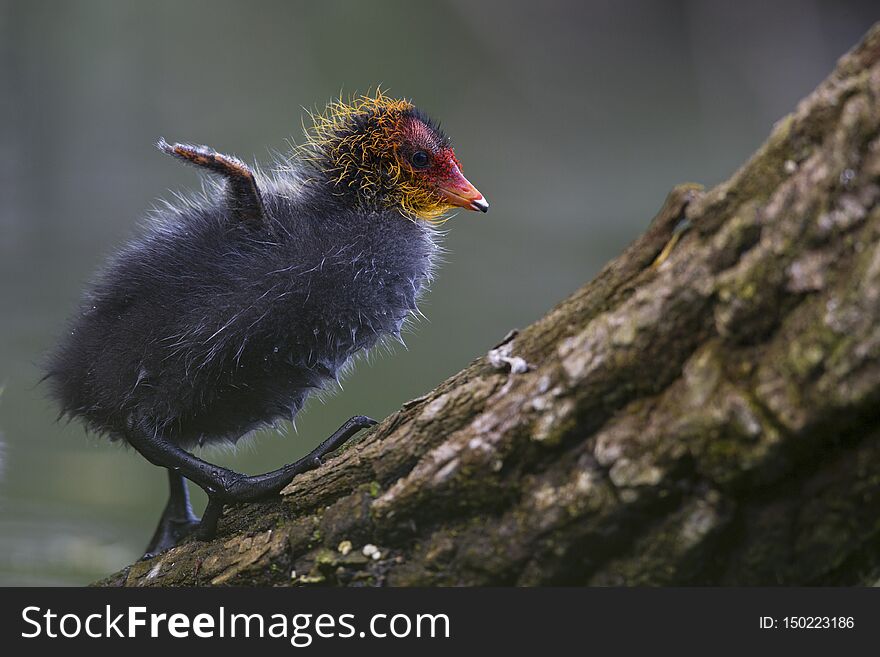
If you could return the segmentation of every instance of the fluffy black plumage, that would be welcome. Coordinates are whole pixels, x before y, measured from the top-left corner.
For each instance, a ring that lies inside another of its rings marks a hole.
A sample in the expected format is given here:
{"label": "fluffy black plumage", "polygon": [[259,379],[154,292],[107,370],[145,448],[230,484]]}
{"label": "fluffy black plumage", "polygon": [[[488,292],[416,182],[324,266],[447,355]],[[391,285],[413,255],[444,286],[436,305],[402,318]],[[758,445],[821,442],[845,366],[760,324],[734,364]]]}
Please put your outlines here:
{"label": "fluffy black plumage", "polygon": [[[379,93],[349,105],[335,103],[317,120],[301,158],[282,163],[273,177],[260,175],[239,160],[204,147],[159,142],[159,149],[222,178],[208,183],[202,196],[157,210],[144,235],[121,250],[101,272],[48,363],[46,378],[65,415],[82,419],[89,428],[112,439],[126,441],[152,463],[169,469],[170,498],[146,554],[151,555],[171,547],[194,530],[203,538],[213,537],[224,503],[253,500],[277,493],[296,475],[320,464],[321,458],[374,420],[356,415],[304,458],[264,475],[246,476],[199,459],[186,450],[195,446],[238,439],[257,427],[296,416],[310,393],[335,381],[354,355],[399,332],[429,280],[438,249],[437,234],[429,223],[454,206],[485,212],[489,203],[463,176],[446,136],[406,101],[394,101]],[[201,522],[192,515],[184,476],[206,490],[210,501]]]}
{"label": "fluffy black plumage", "polygon": [[323,191],[321,185],[303,185],[295,171],[286,170],[273,179],[259,179],[267,225],[230,221],[232,210],[220,187],[211,186],[203,200],[160,210],[146,234],[120,251],[99,275],[46,368],[52,390],[66,414],[84,419],[90,428],[117,440],[134,430],[157,434],[182,447],[238,438],[261,425],[295,416],[310,392],[336,379],[352,356],[399,332],[431,275],[437,233],[427,224],[410,220],[392,209],[364,212]]}

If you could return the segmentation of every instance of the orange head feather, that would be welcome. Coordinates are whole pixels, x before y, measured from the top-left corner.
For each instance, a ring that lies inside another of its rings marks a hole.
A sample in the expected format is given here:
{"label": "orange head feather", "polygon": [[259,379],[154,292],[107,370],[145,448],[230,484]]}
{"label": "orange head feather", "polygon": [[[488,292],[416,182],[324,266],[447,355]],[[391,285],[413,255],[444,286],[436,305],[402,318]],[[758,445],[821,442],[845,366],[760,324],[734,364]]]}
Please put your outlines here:
{"label": "orange head feather", "polygon": [[331,102],[323,112],[311,114],[313,125],[306,130],[306,141],[301,152],[324,176],[336,195],[353,195],[359,204],[368,207],[395,208],[407,217],[435,222],[456,206],[486,212],[488,204],[480,193],[461,175],[461,167],[448,140],[439,129],[407,100],[390,98],[378,89],[375,93]]}

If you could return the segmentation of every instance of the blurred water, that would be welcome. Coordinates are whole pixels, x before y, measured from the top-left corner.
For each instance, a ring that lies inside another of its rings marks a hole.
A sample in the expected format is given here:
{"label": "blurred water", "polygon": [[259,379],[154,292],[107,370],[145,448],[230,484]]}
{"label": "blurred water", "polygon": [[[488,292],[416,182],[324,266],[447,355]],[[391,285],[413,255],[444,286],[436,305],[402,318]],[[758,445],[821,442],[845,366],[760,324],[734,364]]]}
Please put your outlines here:
{"label": "blurred water", "polygon": [[322,105],[335,94],[383,85],[415,101],[443,122],[471,179],[493,204],[489,215],[462,214],[448,223],[450,255],[423,309],[428,318],[407,339],[409,349],[372,359],[345,382],[345,391],[324,403],[314,401],[298,419],[299,433],[266,434],[235,452],[208,456],[245,472],[265,471],[302,455],[352,413],[382,417],[483,353],[511,328],[527,324],[594,274],[646,225],[672,184],[690,180],[712,185],[730,174],[763,140],[772,124],[813,88],[880,14],[873,3],[817,2],[421,2],[103,2],[0,1],[0,584],[82,584],[115,570],[140,555],[166,499],[165,476],[131,452],[84,434],[79,426],[59,424],[39,380],[38,361],[55,339],[90,275],[112,249],[137,231],[137,222],[157,197],[199,184],[195,173],[160,155],[152,146],[158,136],[209,144],[249,159],[260,159],[298,133],[302,106]]}

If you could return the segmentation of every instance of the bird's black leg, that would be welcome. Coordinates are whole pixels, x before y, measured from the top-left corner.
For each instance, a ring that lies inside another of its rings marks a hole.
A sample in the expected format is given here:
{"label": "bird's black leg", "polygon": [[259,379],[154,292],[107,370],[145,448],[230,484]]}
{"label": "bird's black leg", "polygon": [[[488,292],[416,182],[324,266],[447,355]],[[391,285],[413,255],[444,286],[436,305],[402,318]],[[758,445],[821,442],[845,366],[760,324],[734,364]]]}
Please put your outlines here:
{"label": "bird's black leg", "polygon": [[253,226],[271,228],[265,217],[262,198],[254,173],[244,162],[233,156],[219,153],[207,146],[200,146],[176,143],[172,145],[160,139],[157,145],[160,150],[193,165],[206,169],[225,178],[227,182],[226,197],[227,205],[235,217]]}
{"label": "bird's black leg", "polygon": [[211,540],[216,534],[218,522],[223,512],[224,502],[216,497],[212,497],[209,501],[202,516],[201,522],[196,533],[197,538],[204,541]]}
{"label": "bird's black leg", "polygon": [[254,501],[277,494],[297,475],[318,467],[323,457],[339,447],[360,430],[375,425],[376,421],[364,416],[355,416],[350,419],[310,453],[297,461],[265,474],[248,476],[207,462],[154,434],[137,431],[128,434],[128,442],[151,463],[167,468],[174,474],[188,478],[203,489],[210,499],[204,519],[204,526],[198,529],[198,537],[204,540],[213,538],[222,509],[223,504]]}
{"label": "bird's black leg", "polygon": [[142,558],[150,558],[176,545],[199,525],[199,519],[192,513],[187,485],[184,479],[179,473],[169,469],[168,472],[170,496],[153,536]]}

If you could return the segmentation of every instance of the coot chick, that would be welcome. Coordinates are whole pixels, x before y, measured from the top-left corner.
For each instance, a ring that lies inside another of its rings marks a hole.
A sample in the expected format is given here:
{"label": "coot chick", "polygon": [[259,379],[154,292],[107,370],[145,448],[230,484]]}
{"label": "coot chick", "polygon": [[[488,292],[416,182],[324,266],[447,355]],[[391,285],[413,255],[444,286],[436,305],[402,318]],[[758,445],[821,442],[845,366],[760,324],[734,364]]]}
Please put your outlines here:
{"label": "coot chick", "polygon": [[[89,430],[129,444],[149,461],[168,470],[171,495],[145,557],[167,550],[195,530],[201,539],[213,538],[224,503],[251,501],[279,493],[295,476],[320,464],[322,457],[375,421],[363,416],[353,417],[303,459],[266,474],[248,477],[193,456],[192,447],[234,441],[260,427],[296,417],[309,394],[336,381],[354,355],[397,335],[430,280],[438,248],[437,220],[456,207],[487,212],[488,202],[464,176],[447,136],[411,103],[379,93],[331,103],[306,132],[306,141],[267,174],[204,146],[158,142],[160,150],[215,175],[200,194],[165,205],[154,213],[145,234],[121,249],[101,271],[59,345],[47,360],[46,377],[64,415],[82,420]],[[192,513],[184,477],[204,489],[210,501],[200,522]]]}

